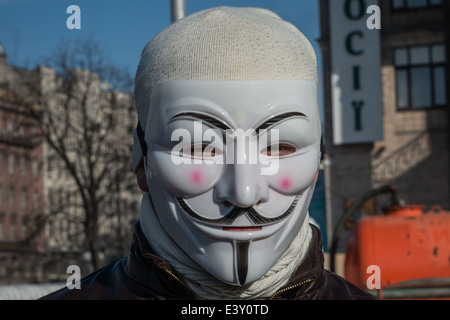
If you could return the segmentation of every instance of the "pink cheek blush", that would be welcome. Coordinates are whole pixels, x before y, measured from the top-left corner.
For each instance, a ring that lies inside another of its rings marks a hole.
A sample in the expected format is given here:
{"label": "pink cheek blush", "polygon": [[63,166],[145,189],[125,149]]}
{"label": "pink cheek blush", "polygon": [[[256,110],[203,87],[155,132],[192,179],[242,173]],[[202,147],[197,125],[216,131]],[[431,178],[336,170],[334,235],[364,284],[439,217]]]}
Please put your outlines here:
{"label": "pink cheek blush", "polygon": [[203,179],[202,172],[198,170],[195,170],[191,172],[190,177],[192,182],[197,185],[201,183]]}
{"label": "pink cheek blush", "polygon": [[280,185],[282,190],[287,190],[291,187],[292,183],[291,179],[290,179],[286,177],[281,180],[281,184]]}

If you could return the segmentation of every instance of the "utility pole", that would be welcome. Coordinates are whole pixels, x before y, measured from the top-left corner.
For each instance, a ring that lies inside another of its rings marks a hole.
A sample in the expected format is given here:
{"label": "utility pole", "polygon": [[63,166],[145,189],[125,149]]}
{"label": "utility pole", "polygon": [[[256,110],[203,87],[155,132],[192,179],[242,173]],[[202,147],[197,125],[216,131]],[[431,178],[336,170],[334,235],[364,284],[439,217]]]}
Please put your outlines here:
{"label": "utility pole", "polygon": [[[450,112],[449,108],[450,104],[450,22],[448,18],[450,11],[450,1],[443,1],[444,11],[445,16],[444,21],[445,38],[446,52],[446,88],[447,122],[447,152],[450,152]],[[449,190],[450,188],[450,161],[449,159],[448,167],[449,173],[447,177],[449,180]]]}
{"label": "utility pole", "polygon": [[172,23],[184,17],[186,13],[185,4],[185,0],[171,0],[171,17]]}

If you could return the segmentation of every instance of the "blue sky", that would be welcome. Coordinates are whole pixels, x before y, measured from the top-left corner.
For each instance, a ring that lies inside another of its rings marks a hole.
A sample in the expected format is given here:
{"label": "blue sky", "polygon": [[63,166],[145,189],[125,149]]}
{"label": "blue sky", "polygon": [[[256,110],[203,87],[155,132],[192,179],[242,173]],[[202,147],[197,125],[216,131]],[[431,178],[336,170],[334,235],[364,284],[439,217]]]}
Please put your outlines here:
{"label": "blue sky", "polygon": [[[9,57],[9,62],[15,66],[33,68],[51,54],[52,50],[63,40],[69,40],[86,37],[93,35],[103,48],[108,58],[119,67],[125,67],[134,75],[142,49],[151,38],[170,24],[170,0],[70,0],[0,0],[0,41]],[[186,0],[186,10],[188,14],[204,9],[221,5],[234,6],[253,6],[267,8],[277,13],[284,19],[294,24],[311,40],[320,58],[319,46],[316,41],[319,37],[318,0]],[[69,30],[66,26],[66,21],[69,16],[66,12],[67,7],[72,4],[78,5],[81,10],[81,30]]]}

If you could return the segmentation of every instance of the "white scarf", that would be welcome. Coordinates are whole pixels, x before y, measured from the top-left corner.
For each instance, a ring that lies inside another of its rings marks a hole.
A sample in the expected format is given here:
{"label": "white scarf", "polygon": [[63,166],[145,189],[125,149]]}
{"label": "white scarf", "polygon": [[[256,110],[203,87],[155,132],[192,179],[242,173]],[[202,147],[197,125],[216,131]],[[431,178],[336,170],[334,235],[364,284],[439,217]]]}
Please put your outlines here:
{"label": "white scarf", "polygon": [[268,298],[274,294],[287,283],[293,273],[298,267],[305,257],[313,234],[309,225],[309,215],[306,216],[302,227],[290,246],[270,270],[260,279],[250,284],[240,287],[227,284],[220,281],[204,270],[187,255],[171,238],[165,231],[156,215],[148,193],[143,195],[140,217],[140,222],[142,230],[150,245],[157,255],[164,259],[176,270],[180,277],[197,296],[197,298],[202,299],[222,300],[223,299],[263,299]]}

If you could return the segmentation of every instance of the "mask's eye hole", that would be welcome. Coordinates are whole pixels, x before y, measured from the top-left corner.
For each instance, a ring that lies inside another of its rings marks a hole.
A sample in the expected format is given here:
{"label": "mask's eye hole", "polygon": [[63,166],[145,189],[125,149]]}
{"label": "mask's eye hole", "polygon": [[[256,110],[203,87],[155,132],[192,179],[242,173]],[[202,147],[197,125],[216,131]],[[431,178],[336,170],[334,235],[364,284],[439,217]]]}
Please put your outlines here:
{"label": "mask's eye hole", "polygon": [[184,153],[191,157],[200,158],[209,158],[214,157],[221,154],[221,151],[217,149],[217,148],[209,144],[195,144],[197,145],[193,145],[189,148],[184,149]]}
{"label": "mask's eye hole", "polygon": [[281,143],[279,144],[271,145],[262,151],[262,154],[266,156],[273,157],[281,157],[289,155],[296,152],[297,148],[291,145],[285,143]]}

